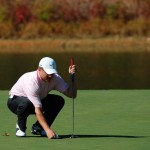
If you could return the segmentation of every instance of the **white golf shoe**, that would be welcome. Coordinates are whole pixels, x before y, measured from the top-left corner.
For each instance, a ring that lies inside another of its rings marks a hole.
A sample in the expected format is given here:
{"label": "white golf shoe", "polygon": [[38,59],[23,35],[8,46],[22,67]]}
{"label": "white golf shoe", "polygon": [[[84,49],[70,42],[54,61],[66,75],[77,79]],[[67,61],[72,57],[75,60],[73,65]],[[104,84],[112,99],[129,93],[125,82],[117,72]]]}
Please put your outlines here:
{"label": "white golf shoe", "polygon": [[25,137],[26,135],[26,133],[20,130],[19,126],[18,125],[17,123],[16,125],[16,136],[21,137]]}

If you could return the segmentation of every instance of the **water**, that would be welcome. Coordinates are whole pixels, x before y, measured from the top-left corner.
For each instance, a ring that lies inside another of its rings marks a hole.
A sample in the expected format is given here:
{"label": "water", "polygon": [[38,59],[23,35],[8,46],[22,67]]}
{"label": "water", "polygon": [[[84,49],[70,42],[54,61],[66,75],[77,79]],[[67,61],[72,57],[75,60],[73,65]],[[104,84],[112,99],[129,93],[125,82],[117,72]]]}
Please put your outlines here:
{"label": "water", "polygon": [[78,82],[78,88],[81,89],[146,89],[150,88],[150,53],[146,52],[123,52],[119,53],[115,52],[98,52],[94,53],[90,52],[86,53],[85,52],[71,53],[49,53],[27,54],[0,54],[0,69],[1,67],[0,76],[1,76],[0,81],[0,90],[9,90],[17,80],[23,73],[36,70],[38,65],[39,61],[42,57],[49,56],[55,59],[57,63],[58,73],[64,78],[66,82],[70,83],[70,77],[68,73],[68,68],[70,61],[70,59],[73,55],[77,68],[77,73],[76,77]]}

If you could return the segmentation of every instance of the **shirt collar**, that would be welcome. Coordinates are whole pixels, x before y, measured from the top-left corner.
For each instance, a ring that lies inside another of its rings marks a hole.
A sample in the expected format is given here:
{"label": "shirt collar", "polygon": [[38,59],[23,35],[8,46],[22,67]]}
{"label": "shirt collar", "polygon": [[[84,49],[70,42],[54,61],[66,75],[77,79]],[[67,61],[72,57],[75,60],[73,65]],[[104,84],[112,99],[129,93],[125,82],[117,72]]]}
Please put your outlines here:
{"label": "shirt collar", "polygon": [[37,78],[39,82],[44,83],[44,82],[40,76],[39,71],[37,68]]}

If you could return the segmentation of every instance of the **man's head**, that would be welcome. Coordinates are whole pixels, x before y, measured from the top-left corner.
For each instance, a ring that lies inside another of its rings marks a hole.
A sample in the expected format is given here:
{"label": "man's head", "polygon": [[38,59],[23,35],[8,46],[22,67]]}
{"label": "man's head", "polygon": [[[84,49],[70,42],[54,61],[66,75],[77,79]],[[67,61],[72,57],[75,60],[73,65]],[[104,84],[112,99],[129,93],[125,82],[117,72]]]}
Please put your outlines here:
{"label": "man's head", "polygon": [[57,73],[56,64],[54,60],[52,58],[48,57],[45,57],[41,59],[39,63],[39,67],[43,68],[44,71],[48,74],[52,74]]}
{"label": "man's head", "polygon": [[40,74],[40,76],[44,81],[48,82],[52,79],[53,75],[53,74],[57,73],[56,64],[54,60],[52,58],[48,57],[45,57],[40,60],[38,69]]}

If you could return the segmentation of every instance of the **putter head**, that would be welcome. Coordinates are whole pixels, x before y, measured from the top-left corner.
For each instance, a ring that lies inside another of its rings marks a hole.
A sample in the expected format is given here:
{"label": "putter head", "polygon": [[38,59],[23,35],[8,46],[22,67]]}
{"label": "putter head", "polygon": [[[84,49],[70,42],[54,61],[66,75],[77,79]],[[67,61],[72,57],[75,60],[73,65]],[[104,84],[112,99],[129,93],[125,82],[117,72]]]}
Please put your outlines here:
{"label": "putter head", "polygon": [[73,133],[70,137],[70,138],[74,138],[74,137]]}
{"label": "putter head", "polygon": [[73,134],[69,136],[71,137],[69,138],[77,138],[77,136]]}

